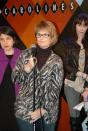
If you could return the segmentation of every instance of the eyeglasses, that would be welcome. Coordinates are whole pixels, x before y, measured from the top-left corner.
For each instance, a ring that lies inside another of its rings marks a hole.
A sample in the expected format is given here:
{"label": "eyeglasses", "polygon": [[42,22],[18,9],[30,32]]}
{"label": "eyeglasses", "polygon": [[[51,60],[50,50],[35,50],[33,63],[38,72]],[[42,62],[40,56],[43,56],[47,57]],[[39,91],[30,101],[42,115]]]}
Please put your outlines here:
{"label": "eyeglasses", "polygon": [[45,33],[43,34],[37,33],[36,36],[36,38],[42,38],[40,37],[46,38],[50,37],[50,34],[49,33]]}

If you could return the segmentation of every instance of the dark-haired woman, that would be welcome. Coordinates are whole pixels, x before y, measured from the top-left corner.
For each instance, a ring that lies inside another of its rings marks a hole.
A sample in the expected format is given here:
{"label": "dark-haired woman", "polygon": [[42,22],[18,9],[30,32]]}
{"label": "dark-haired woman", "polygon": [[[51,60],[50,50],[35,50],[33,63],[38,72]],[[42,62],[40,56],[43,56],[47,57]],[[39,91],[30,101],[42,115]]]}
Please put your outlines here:
{"label": "dark-haired woman", "polygon": [[67,49],[66,56],[64,61],[65,65],[65,84],[65,93],[67,100],[69,108],[70,113],[70,117],[71,127],[72,131],[81,131],[80,112],[76,110],[73,109],[76,105],[80,103],[80,97],[82,94],[85,98],[88,93],[88,86],[87,77],[86,77],[88,73],[88,43],[86,39],[86,38],[88,34],[88,15],[84,13],[80,13],[77,18],[74,20],[73,25],[74,32],[73,37],[73,39],[71,40],[69,45],[67,45]]}
{"label": "dark-haired woman", "polygon": [[18,86],[16,83],[16,87],[13,83],[11,79],[11,76],[12,70],[15,66],[16,62],[21,51],[19,49],[15,48],[15,44],[17,44],[16,39],[16,35],[15,33],[10,27],[6,26],[1,26],[0,29],[0,47],[1,45],[0,52],[0,131],[17,131],[18,129],[17,130],[17,125],[15,119],[14,112],[14,108],[15,96],[17,92],[18,94]]}

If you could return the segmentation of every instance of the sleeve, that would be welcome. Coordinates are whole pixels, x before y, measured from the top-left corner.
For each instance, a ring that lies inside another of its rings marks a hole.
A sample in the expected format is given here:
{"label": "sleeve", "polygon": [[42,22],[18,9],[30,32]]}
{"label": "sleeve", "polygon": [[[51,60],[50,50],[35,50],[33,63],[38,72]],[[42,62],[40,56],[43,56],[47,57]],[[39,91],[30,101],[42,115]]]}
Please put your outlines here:
{"label": "sleeve", "polygon": [[74,55],[73,57],[70,49],[67,49],[65,58],[64,59],[64,65],[65,73],[68,73],[70,75],[70,79],[73,80],[75,80],[76,76],[76,74],[78,70],[77,62],[75,60]]}
{"label": "sleeve", "polygon": [[58,113],[59,109],[58,111],[59,103],[59,97],[63,81],[64,73],[63,68],[63,64],[61,58],[58,63],[53,66],[52,69],[50,80],[50,84],[48,92],[48,95],[47,108],[46,107],[47,113],[48,115],[45,114],[46,120],[48,119],[52,121],[55,121],[57,119]]}
{"label": "sleeve", "polygon": [[26,73],[24,70],[24,66],[26,58],[25,59],[25,55],[23,52],[19,57],[15,67],[12,72],[12,81],[15,83],[17,83],[21,85],[22,86],[26,85],[28,80],[29,77],[30,79],[31,71],[30,73]]}

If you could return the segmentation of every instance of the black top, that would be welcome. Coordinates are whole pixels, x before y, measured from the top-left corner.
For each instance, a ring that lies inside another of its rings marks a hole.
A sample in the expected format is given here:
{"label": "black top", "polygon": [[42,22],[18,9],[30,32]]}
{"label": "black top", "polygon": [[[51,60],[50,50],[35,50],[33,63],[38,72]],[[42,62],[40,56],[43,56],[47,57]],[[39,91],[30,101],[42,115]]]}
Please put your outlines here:
{"label": "black top", "polygon": [[13,129],[11,128],[15,129],[16,125],[15,124],[14,109],[15,93],[15,88],[13,82],[12,84],[11,76],[12,70],[10,64],[11,58],[14,56],[10,55],[8,56],[7,56],[9,60],[9,62],[5,71],[4,76],[2,82],[0,86],[0,129]]}
{"label": "black top", "polygon": [[43,67],[49,57],[51,53],[51,47],[44,49],[43,49],[38,46],[37,47],[37,51],[36,55],[37,59],[37,66],[39,70]]}

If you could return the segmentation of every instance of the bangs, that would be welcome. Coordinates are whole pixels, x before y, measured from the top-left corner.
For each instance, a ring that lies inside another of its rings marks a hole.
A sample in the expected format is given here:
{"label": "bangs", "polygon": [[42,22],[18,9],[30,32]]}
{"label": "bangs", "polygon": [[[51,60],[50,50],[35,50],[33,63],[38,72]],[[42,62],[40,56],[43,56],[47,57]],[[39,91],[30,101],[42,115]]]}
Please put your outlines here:
{"label": "bangs", "polygon": [[8,26],[1,26],[0,29],[0,35],[3,34],[8,35],[14,38],[16,35],[16,33]]}
{"label": "bangs", "polygon": [[82,24],[83,21],[84,23],[85,24],[83,25],[88,26],[88,15],[84,14],[80,14],[78,18],[76,19],[75,24]]}
{"label": "bangs", "polygon": [[85,24],[83,25],[88,26],[88,21],[87,20],[79,19],[78,22],[77,20],[75,24],[80,24],[81,25],[83,21],[84,23]]}
{"label": "bangs", "polygon": [[35,29],[35,34],[41,30],[46,30],[50,31],[49,26],[48,24],[43,21],[41,21],[37,26]]}

